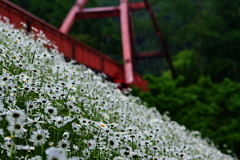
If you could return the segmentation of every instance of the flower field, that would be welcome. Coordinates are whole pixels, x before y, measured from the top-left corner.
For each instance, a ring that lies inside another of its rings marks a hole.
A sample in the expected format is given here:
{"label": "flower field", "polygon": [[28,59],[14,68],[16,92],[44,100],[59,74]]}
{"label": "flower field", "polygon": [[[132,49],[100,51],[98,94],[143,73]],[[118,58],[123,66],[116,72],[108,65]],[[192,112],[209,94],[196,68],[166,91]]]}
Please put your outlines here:
{"label": "flower field", "polygon": [[57,47],[49,41],[42,32],[32,28],[32,33],[27,36],[24,30],[14,29],[9,22],[8,18],[4,17],[4,21],[0,21],[0,132],[0,159],[42,160],[46,159],[51,160],[109,159],[120,160],[130,159],[134,160],[141,159],[167,160],[188,159],[192,159],[196,160],[205,159],[227,160],[236,159],[228,155],[223,154],[216,148],[212,142],[207,139],[202,139],[200,133],[196,131],[190,132],[184,127],[171,120],[167,115],[162,115],[154,108],[148,108],[142,104],[139,98],[125,95],[118,89],[116,84],[104,80],[104,74],[96,74],[91,70],[80,64],[74,65],[74,61],[69,62],[65,62],[63,55],[58,52]]}

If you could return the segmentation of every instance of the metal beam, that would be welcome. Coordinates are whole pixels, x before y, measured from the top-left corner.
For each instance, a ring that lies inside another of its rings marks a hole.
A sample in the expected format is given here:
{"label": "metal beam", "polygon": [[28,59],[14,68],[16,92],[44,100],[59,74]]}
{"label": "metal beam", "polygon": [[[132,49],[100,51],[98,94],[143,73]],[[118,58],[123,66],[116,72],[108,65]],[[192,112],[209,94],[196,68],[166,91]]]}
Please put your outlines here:
{"label": "metal beam", "polygon": [[133,20],[132,16],[132,12],[129,12],[129,27],[130,31],[129,29],[130,35],[131,44],[132,50],[131,48],[132,54],[132,59],[133,71],[136,71],[136,47],[135,34]]}
{"label": "metal beam", "polygon": [[157,20],[154,14],[150,4],[149,1],[150,0],[144,0],[144,2],[146,6],[146,8],[149,13],[154,26],[156,32],[160,42],[161,43],[163,48],[163,52],[165,53],[166,59],[167,61],[172,74],[173,79],[176,79],[177,77],[177,76],[172,64],[171,58],[170,56],[167,48],[165,42],[161,33],[160,27],[158,25]]}
{"label": "metal beam", "polygon": [[79,11],[76,15],[76,18],[80,19],[84,19],[99,18],[115,17],[119,17],[120,15],[120,8],[119,6],[115,6],[113,7],[103,7],[93,8],[83,9]]}
{"label": "metal beam", "polygon": [[60,31],[63,33],[67,34],[72,26],[74,22],[77,11],[78,13],[80,9],[81,10],[87,2],[89,0],[77,0],[74,5],[71,9],[64,21],[60,28]]}
{"label": "metal beam", "polygon": [[[76,14],[76,18],[79,19],[85,19],[100,18],[117,17],[121,16],[120,15],[120,7],[118,6],[113,6],[109,7],[102,7],[90,8],[79,10]],[[142,2],[140,3],[130,3],[129,7],[130,7],[131,10],[137,10],[146,9],[146,7],[144,3]]]}
{"label": "metal beam", "polygon": [[164,52],[156,51],[151,51],[149,52],[141,52],[136,54],[136,58],[139,59],[149,58],[160,57],[165,57],[165,56]]}
{"label": "metal beam", "polygon": [[139,10],[146,9],[145,3],[143,2],[136,3],[138,2],[134,3],[130,3],[130,4],[129,6],[131,10]]}
{"label": "metal beam", "polygon": [[132,83],[134,79],[133,72],[132,60],[131,53],[131,45],[130,41],[129,26],[129,21],[128,19],[129,15],[129,11],[128,4],[129,6],[128,0],[120,0],[120,18],[121,24],[122,38],[123,56],[124,62],[125,78],[126,84],[128,84]]}

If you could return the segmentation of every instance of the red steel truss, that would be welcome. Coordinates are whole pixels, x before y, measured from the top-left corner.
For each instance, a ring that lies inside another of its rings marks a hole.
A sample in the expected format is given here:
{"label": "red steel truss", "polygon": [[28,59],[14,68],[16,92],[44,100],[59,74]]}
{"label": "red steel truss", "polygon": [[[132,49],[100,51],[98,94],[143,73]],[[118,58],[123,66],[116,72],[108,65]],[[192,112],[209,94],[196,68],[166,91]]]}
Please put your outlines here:
{"label": "red steel truss", "polygon": [[[84,9],[83,6],[89,0],[77,0],[75,4],[70,11],[68,15],[62,25],[60,31],[64,33],[68,33],[72,25],[75,18],[78,19],[102,18],[115,17],[120,17],[121,24],[122,38],[122,43],[124,63],[125,81],[126,84],[130,84],[134,82],[134,65],[135,59],[143,58],[158,57],[165,57],[167,61],[172,74],[173,79],[176,79],[176,74],[171,62],[171,59],[169,54],[159,27],[153,11],[150,5],[149,0],[143,0],[143,2],[137,3],[131,3],[127,0],[120,0],[120,6],[105,7],[91,8]],[[163,50],[162,52],[156,51],[157,52],[141,53],[136,53],[135,37],[131,10],[140,10],[145,9],[148,11],[154,26],[157,35],[160,42],[162,46]]]}
{"label": "red steel truss", "polygon": [[[129,3],[128,0],[120,0],[120,6],[107,7],[91,8],[85,9],[83,8],[88,0],[77,0],[75,4],[70,11],[60,29],[60,30],[52,26],[21,8],[6,0],[0,0],[0,15],[10,18],[10,23],[14,24],[16,28],[21,28],[20,22],[27,23],[29,29],[32,25],[39,30],[42,30],[49,39],[57,45],[60,52],[64,53],[64,56],[70,59],[75,59],[79,63],[83,64],[90,68],[99,72],[103,72],[111,78],[112,78],[114,82],[128,85],[132,83],[137,86],[146,91],[147,90],[147,83],[141,76],[134,72],[134,61],[141,58],[164,57],[166,58],[174,78],[176,77],[174,70],[171,63],[171,60],[166,47],[155,17],[148,0],[144,0],[144,2],[138,3]],[[73,38],[67,35],[75,19],[94,18],[104,18],[107,17],[120,17],[122,34],[123,54],[125,66],[123,67],[115,61],[100,52]],[[136,53],[135,45],[135,37],[133,24],[131,10],[147,9],[150,14],[152,20],[163,49],[163,51],[159,51]]]}
{"label": "red steel truss", "polygon": [[120,17],[121,25],[122,39],[123,57],[124,61],[125,79],[126,83],[128,84],[132,83],[134,79],[133,78],[133,68],[132,64],[131,49],[130,37],[129,26],[129,22],[128,18],[129,13],[128,4],[128,0],[121,0],[120,3],[120,8],[121,12]]}
{"label": "red steel truss", "polygon": [[86,4],[88,0],[77,0],[74,5],[71,9],[66,18],[65,19],[65,20],[60,29],[61,32],[67,34],[69,31],[74,22],[76,15],[76,13],[82,10],[85,4]]}
{"label": "red steel truss", "polygon": [[[15,28],[22,28],[21,21],[27,24],[26,32],[28,32],[31,27],[32,26],[38,30],[42,30],[45,34],[49,40],[50,40],[57,46],[59,51],[64,54],[65,58],[74,59],[79,63],[83,64],[92,69],[98,72],[103,72],[109,77],[116,83],[125,84],[124,67],[109,57],[87,45],[79,41],[64,33],[60,32],[58,28],[54,27],[42,20],[21,8],[6,0],[0,0],[0,15],[8,17],[10,19],[10,23],[13,24]],[[141,76],[134,72],[134,80],[133,85],[140,87],[144,91],[148,91],[147,85],[147,81],[143,80]]]}

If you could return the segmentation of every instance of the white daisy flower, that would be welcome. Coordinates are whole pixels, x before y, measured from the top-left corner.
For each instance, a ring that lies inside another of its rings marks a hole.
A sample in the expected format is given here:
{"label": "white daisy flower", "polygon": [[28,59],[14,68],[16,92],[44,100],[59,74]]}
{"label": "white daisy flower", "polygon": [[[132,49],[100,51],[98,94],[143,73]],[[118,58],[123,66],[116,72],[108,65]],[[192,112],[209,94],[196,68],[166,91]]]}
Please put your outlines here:
{"label": "white daisy flower", "polygon": [[59,128],[63,126],[63,118],[61,116],[57,116],[55,119],[55,125]]}
{"label": "white daisy flower", "polygon": [[64,139],[68,139],[69,137],[69,132],[64,132],[63,137]]}
{"label": "white daisy flower", "polygon": [[120,156],[116,157],[112,160],[125,160],[127,158],[122,157],[118,157]]}
{"label": "white daisy flower", "polygon": [[72,123],[72,128],[74,132],[77,132],[81,129],[79,127],[81,126],[75,123]]}
{"label": "white daisy flower", "polygon": [[53,146],[54,142],[49,142],[49,145],[52,146]]}
{"label": "white daisy flower", "polygon": [[108,130],[108,127],[105,123],[101,122],[97,123],[96,122],[96,126],[101,128],[102,129],[106,130],[107,128]]}
{"label": "white daisy flower", "polygon": [[60,140],[62,141],[59,141],[57,146],[60,148],[68,149],[70,146],[70,142],[68,140],[64,139]]}
{"label": "white daisy flower", "polygon": [[28,140],[34,143],[34,146],[39,146],[37,145],[46,144],[44,143],[48,140],[46,139],[49,138],[45,132],[47,131],[45,131],[40,129],[36,131],[33,131],[33,134],[32,134],[30,139]]}
{"label": "white daisy flower", "polygon": [[10,123],[10,126],[9,124],[8,129],[12,135],[15,134],[17,135],[15,136],[18,136],[23,135],[26,130],[24,127],[25,123],[21,123],[17,122],[15,123]]}
{"label": "white daisy flower", "polygon": [[45,151],[48,156],[47,157],[48,160],[65,160],[67,159],[66,155],[66,151],[62,148],[51,147],[49,148]]}
{"label": "white daisy flower", "polygon": [[108,138],[108,143],[111,148],[113,148],[113,149],[118,147],[118,142],[115,137],[112,137],[112,136]]}
{"label": "white daisy flower", "polygon": [[35,156],[28,160],[42,160],[41,156],[37,156],[39,155]]}
{"label": "white daisy flower", "polygon": [[79,160],[79,157],[72,157],[70,158],[68,159],[70,160]]}
{"label": "white daisy flower", "polygon": [[37,124],[42,123],[46,123],[43,121],[39,121],[40,117],[36,117],[33,119],[32,119],[28,117],[27,116],[28,123]]}
{"label": "white daisy flower", "polygon": [[22,146],[21,150],[24,150],[30,152],[35,150],[35,147],[33,146],[25,145],[27,146]]}
{"label": "white daisy flower", "polygon": [[13,109],[14,110],[9,111],[7,118],[7,120],[11,123],[19,122],[20,123],[24,121],[26,117],[25,113],[21,110],[17,110]]}
{"label": "white daisy flower", "polygon": [[57,115],[57,109],[56,108],[51,106],[48,106],[44,109],[45,113],[46,113],[52,116]]}
{"label": "white daisy flower", "polygon": [[93,150],[94,149],[96,145],[96,141],[92,139],[87,141],[86,139],[84,142],[87,143],[88,148],[91,150]]}
{"label": "white daisy flower", "polygon": [[85,148],[82,153],[86,160],[87,159],[90,157],[90,152],[88,148]]}
{"label": "white daisy flower", "polygon": [[79,149],[79,147],[77,145],[73,144],[73,149],[74,151],[78,151]]}
{"label": "white daisy flower", "polygon": [[27,102],[25,103],[27,107],[27,111],[29,111],[35,109],[37,105],[35,104],[37,103],[34,103],[30,101],[31,102]]}

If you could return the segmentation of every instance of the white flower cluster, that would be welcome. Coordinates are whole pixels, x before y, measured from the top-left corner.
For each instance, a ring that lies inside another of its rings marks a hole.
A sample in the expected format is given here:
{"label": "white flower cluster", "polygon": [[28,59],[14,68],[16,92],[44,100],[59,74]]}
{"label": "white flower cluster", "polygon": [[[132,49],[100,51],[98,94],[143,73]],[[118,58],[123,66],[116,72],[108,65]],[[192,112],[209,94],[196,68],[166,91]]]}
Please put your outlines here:
{"label": "white flower cluster", "polygon": [[[55,160],[106,159],[112,159],[116,160],[135,159],[173,160],[182,159],[203,159],[230,160],[235,158],[228,155],[223,154],[214,146],[212,142],[202,139],[199,132],[189,132],[185,127],[178,124],[165,115],[161,115],[154,107],[149,109],[140,102],[139,98],[122,94],[117,85],[104,80],[103,76],[97,76],[92,70],[88,69],[83,65],[73,65],[72,61],[67,64],[64,60],[63,55],[58,53],[57,47],[51,44],[45,36],[44,33],[33,28],[32,34],[28,37],[23,30],[13,29],[8,20],[5,16],[4,21],[0,21],[0,124],[0,151],[1,159],[20,159],[39,160],[44,159]],[[32,38],[35,37],[36,41]]]}

